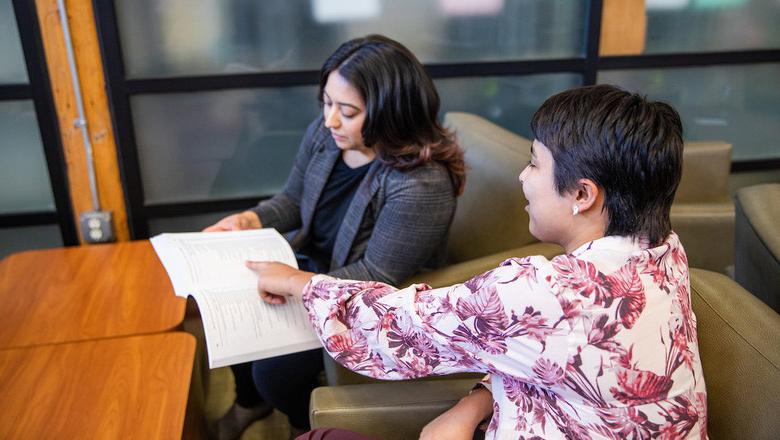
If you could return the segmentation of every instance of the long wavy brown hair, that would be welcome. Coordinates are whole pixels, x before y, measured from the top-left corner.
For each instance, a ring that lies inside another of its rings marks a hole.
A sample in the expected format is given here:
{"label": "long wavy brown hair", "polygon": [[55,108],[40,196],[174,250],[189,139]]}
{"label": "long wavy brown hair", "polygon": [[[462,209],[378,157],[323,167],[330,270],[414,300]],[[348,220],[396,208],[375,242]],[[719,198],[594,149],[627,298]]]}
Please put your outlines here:
{"label": "long wavy brown hair", "polygon": [[407,170],[432,162],[438,162],[446,167],[451,177],[456,196],[462,194],[465,184],[465,168],[463,153],[453,133],[442,126],[438,118],[440,100],[433,82],[418,59],[405,47],[396,41],[380,35],[370,35],[345,42],[325,61],[320,74],[320,101],[329,75],[335,70],[359,91],[366,103],[366,116],[362,131],[363,141],[366,146],[375,148],[381,161],[396,169]]}

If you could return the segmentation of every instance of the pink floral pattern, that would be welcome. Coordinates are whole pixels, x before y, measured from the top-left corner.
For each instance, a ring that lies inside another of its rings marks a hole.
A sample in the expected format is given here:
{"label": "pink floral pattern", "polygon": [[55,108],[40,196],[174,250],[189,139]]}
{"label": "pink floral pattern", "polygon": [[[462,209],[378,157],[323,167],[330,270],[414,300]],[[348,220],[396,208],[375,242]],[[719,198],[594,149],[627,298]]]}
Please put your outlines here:
{"label": "pink floral pattern", "polygon": [[548,260],[540,256],[509,259],[496,268],[459,285],[438,289],[418,284],[399,290],[381,283],[338,280],[320,274],[306,288],[303,301],[325,347],[338,362],[359,373],[382,379],[403,379],[460,372],[488,372],[484,385],[494,393],[494,412],[486,434],[488,439],[544,438],[591,439],[706,439],[706,395],[697,344],[696,321],[690,305],[687,259],[677,236],[673,233],[662,245],[653,248],[625,237],[607,237],[587,243],[570,254]]}

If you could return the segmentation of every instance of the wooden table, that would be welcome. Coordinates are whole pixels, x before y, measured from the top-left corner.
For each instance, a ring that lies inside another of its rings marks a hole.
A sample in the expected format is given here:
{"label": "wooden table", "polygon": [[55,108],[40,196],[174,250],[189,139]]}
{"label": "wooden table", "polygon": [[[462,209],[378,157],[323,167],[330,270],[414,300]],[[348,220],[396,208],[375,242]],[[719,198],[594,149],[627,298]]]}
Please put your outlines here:
{"label": "wooden table", "polygon": [[175,332],[152,335],[147,335],[33,347],[0,350],[0,438],[19,439],[57,438],[112,439],[182,439],[186,406],[195,349],[195,339],[190,334]]}
{"label": "wooden table", "polygon": [[178,329],[184,319],[186,300],[174,295],[170,282],[150,243],[146,240],[133,242],[21,252],[7,257],[0,262],[0,349],[160,332]]}

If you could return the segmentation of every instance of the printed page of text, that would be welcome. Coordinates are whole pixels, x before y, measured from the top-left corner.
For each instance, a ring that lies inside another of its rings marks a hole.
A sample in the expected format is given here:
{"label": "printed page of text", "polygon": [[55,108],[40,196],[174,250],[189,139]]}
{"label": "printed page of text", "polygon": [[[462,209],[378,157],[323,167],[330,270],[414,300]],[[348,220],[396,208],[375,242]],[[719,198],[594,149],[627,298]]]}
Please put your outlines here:
{"label": "printed page of text", "polygon": [[214,368],[317,348],[322,346],[309,321],[307,312],[299,299],[287,298],[287,303],[283,305],[271,305],[261,301],[255,287],[245,289],[219,290],[200,290],[192,293],[198,304],[204,325],[210,368]]}
{"label": "printed page of text", "polygon": [[227,232],[161,234],[152,238],[151,241],[172,282],[176,296],[186,296],[196,290],[208,290],[221,287],[234,288],[255,288],[257,281],[256,275],[244,265],[247,260],[264,261],[279,261],[297,268],[297,263],[293,252],[286,240],[274,229],[267,229]]}

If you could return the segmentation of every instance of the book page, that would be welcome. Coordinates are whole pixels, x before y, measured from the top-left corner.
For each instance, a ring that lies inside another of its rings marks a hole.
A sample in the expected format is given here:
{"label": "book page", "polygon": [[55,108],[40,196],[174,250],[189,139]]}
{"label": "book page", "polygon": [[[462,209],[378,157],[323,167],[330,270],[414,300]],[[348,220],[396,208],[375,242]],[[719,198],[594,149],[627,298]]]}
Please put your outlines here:
{"label": "book page", "polygon": [[297,262],[293,252],[286,240],[275,229],[263,229],[240,231],[200,233],[169,233],[157,235],[150,240],[170,278],[177,296],[186,296],[196,290],[208,290],[222,287],[233,288],[255,288],[257,281],[256,275],[244,265],[247,260],[264,261],[279,261],[297,268]]}
{"label": "book page", "polygon": [[274,228],[231,232],[161,234],[150,239],[172,282],[176,296],[192,295],[197,302],[204,328],[210,368],[214,368],[302,351],[320,347],[320,343],[309,322],[307,313],[300,299],[289,298],[286,305],[270,305],[262,301],[257,290],[257,275],[245,266],[246,260],[263,261],[279,261],[297,268],[295,256],[287,241]]}
{"label": "book page", "polygon": [[306,310],[299,299],[288,297],[285,305],[272,305],[261,301],[255,287],[247,289],[215,290],[201,290],[193,292],[193,297],[197,300],[204,326],[210,368],[214,368],[302,351],[321,347],[320,342],[310,324]]}

